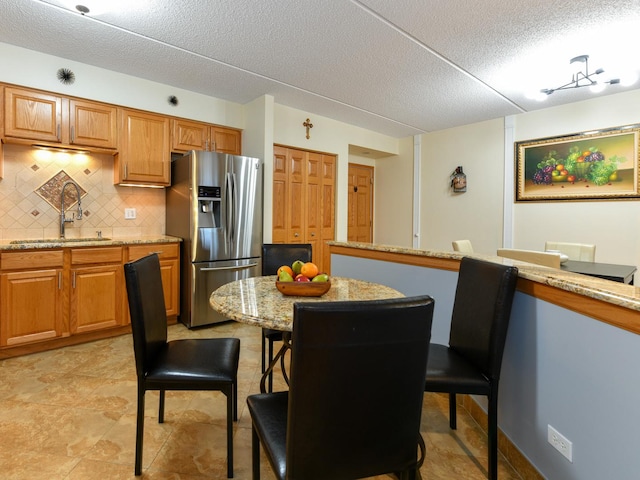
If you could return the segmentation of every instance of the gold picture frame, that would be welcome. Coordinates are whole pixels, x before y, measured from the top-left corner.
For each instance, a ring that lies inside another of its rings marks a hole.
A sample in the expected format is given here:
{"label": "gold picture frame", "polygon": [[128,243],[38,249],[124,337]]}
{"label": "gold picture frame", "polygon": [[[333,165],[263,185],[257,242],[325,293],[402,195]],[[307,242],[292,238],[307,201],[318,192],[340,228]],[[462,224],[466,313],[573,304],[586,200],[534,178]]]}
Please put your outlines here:
{"label": "gold picture frame", "polygon": [[516,175],[515,202],[534,201],[557,201],[635,199],[640,198],[639,179],[640,124],[626,126],[562,136],[515,142]]}

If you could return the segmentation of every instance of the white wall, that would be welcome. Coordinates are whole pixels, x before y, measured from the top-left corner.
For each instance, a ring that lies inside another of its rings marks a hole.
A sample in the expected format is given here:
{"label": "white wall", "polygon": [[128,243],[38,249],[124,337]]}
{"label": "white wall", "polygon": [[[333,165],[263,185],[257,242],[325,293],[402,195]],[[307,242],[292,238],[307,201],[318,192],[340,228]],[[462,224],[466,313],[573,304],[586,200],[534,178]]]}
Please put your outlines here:
{"label": "white wall", "polygon": [[[451,241],[461,239],[469,239],[477,252],[493,254],[502,243],[503,215],[502,199],[504,172],[504,123],[502,119],[498,119],[422,135],[421,186],[421,217],[420,248],[452,251]],[[454,194],[450,187],[450,176],[458,166],[462,166],[467,178],[467,192]]]}
{"label": "white wall", "polygon": [[412,247],[413,189],[413,137],[408,137],[399,141],[399,155],[375,160],[374,209],[374,243]]}

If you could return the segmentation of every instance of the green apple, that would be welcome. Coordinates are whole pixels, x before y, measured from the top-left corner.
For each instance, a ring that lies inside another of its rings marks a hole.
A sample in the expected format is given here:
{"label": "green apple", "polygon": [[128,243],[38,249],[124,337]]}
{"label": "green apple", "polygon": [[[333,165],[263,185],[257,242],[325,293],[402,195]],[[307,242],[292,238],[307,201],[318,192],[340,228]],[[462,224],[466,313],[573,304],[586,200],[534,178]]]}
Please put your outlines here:
{"label": "green apple", "polygon": [[312,279],[312,282],[325,282],[329,281],[329,276],[325,273],[321,273],[317,275]]}
{"label": "green apple", "polygon": [[289,273],[285,271],[281,271],[279,275],[278,276],[278,280],[282,282],[293,282],[294,280],[292,276]]}
{"label": "green apple", "polygon": [[300,260],[297,260],[293,262],[291,267],[295,275],[296,274],[297,275],[301,273],[302,266],[304,265],[304,262]]}

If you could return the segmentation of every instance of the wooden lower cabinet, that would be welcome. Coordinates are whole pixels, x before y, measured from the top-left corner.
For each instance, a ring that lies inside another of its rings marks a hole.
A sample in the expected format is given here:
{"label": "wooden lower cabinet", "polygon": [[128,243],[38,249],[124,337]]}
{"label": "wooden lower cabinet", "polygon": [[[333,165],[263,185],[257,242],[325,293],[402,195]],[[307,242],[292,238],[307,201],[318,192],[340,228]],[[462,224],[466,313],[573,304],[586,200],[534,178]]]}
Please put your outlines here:
{"label": "wooden lower cabinet", "polygon": [[165,306],[166,308],[167,317],[174,319],[180,313],[179,308],[180,304],[179,297],[179,244],[151,244],[147,245],[138,245],[129,247],[127,261],[133,261],[153,253],[157,253],[159,257],[162,279]]}
{"label": "wooden lower cabinet", "polygon": [[65,332],[63,321],[62,268],[32,270],[21,272],[0,273],[0,347],[10,346],[47,340],[63,336]]}

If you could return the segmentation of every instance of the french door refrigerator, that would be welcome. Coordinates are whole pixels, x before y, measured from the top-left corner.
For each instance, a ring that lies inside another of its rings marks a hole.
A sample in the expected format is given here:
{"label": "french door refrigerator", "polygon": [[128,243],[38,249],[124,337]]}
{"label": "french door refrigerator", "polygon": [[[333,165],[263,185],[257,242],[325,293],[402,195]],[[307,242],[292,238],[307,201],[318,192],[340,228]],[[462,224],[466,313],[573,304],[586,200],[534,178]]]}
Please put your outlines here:
{"label": "french door refrigerator", "polygon": [[181,321],[190,328],[228,320],[209,306],[210,293],[222,285],[232,281],[261,275],[261,249],[263,234],[263,164],[260,159],[205,151],[191,151],[171,161],[172,184],[166,191],[166,234],[182,238],[181,251]]}

